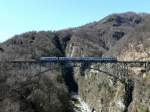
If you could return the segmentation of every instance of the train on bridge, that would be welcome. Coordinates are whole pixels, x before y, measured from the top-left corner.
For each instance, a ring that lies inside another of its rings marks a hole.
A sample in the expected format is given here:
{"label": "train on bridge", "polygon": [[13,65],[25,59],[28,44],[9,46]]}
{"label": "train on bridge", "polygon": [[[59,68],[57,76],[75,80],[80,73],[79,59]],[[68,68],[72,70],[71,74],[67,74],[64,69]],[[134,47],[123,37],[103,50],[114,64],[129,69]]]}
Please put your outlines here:
{"label": "train on bridge", "polygon": [[40,57],[40,61],[45,62],[69,62],[67,61],[76,62],[114,62],[112,63],[117,62],[117,58],[111,57]]}

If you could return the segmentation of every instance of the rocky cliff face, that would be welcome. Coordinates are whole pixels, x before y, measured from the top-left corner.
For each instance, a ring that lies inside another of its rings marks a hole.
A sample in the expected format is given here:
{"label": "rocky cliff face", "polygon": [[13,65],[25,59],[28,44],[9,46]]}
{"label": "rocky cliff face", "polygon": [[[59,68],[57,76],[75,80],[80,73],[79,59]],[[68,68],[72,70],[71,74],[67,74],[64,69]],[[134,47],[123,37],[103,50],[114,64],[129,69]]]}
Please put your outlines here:
{"label": "rocky cliff face", "polygon": [[[66,68],[66,70],[62,72],[61,69],[61,65],[59,70],[42,74],[40,79],[32,74],[34,78],[30,78],[29,75],[24,75],[21,77],[19,76],[25,72],[19,74],[15,73],[13,75],[11,71],[7,73],[5,69],[1,74],[1,79],[5,79],[0,82],[0,89],[2,89],[6,86],[8,89],[9,93],[0,95],[0,99],[0,112],[8,112],[12,109],[12,112],[47,112],[51,111],[56,112],[68,112],[72,111],[69,94],[74,92],[80,95],[81,99],[79,99],[85,102],[89,107],[87,108],[94,109],[98,112],[150,112],[150,93],[149,89],[150,83],[150,72],[145,73],[141,71],[144,68],[129,68],[129,74],[132,78],[127,83],[117,80],[116,78],[95,70],[89,68],[92,66],[97,66],[92,64],[83,70],[76,68]],[[0,45],[0,60],[33,60],[37,59],[41,56],[110,56],[117,57],[118,60],[150,60],[150,23],[149,25],[150,18],[150,14],[138,14],[131,12],[127,13],[119,14],[112,14],[97,22],[92,23],[85,25],[81,27],[58,31],[56,32],[31,32],[16,36]],[[30,81],[33,82],[39,82],[39,86],[41,86],[37,88],[35,84],[28,84],[23,88],[21,85]],[[18,91],[13,96],[12,90]],[[22,89],[13,89],[19,86]],[[52,92],[47,91],[46,87]],[[79,102],[75,100],[76,103],[79,104]],[[52,90],[56,87],[55,91]]]}
{"label": "rocky cliff face", "polygon": [[[126,13],[124,14],[116,14],[109,16],[105,18],[101,21],[89,24],[82,27],[78,29],[71,30],[73,35],[72,35],[67,47],[66,48],[66,52],[67,56],[108,56],[114,56],[121,60],[149,60],[150,56],[150,37],[148,27],[149,29],[149,16],[144,14],[139,15],[134,13]],[[79,93],[81,97],[86,102],[90,105],[90,108],[95,108],[96,111],[101,112],[123,112],[127,111],[132,112],[136,111],[138,112],[142,112],[150,111],[149,99],[149,94],[148,83],[144,81],[149,79],[149,73],[143,73],[141,72],[143,68],[130,68],[130,76],[132,76],[132,81],[127,84],[114,80],[116,79],[100,72],[88,69],[84,70],[84,75],[82,75],[80,70],[75,70],[75,76],[78,83],[79,89]]]}

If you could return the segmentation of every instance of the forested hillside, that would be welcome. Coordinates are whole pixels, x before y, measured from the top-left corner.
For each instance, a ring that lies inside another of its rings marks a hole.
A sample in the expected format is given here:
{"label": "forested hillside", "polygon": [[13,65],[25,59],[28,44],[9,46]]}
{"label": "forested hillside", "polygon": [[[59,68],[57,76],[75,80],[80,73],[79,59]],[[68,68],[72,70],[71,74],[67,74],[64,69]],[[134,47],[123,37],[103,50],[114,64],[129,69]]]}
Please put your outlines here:
{"label": "forested hillside", "polygon": [[[97,112],[125,112],[126,108],[130,112],[150,112],[150,92],[149,88],[150,84],[150,74],[145,74],[138,72],[131,71],[131,74],[135,77],[141,78],[140,83],[134,83],[132,95],[133,99],[132,100],[127,107],[124,103],[125,85],[118,81],[113,85],[110,84],[114,79],[111,77],[106,76],[102,74],[97,76],[91,74],[96,74],[87,69],[84,72],[85,76],[81,76],[77,71],[73,74],[66,70],[65,73],[61,71],[61,64],[60,69],[51,71],[41,74],[38,76],[34,76],[34,67],[32,72],[16,70],[14,69],[9,71],[8,68],[1,64],[0,81],[0,112],[69,112],[73,111],[72,107],[70,103],[70,91],[67,84],[69,84],[65,78],[70,75],[73,75],[78,86],[78,93],[85,102],[89,104],[90,108],[95,108]],[[94,22],[84,25],[80,27],[67,29],[53,32],[47,31],[33,32],[27,32],[23,34],[17,35],[6,41],[0,44],[0,60],[3,62],[10,60],[38,60],[42,56],[94,56],[92,57],[101,56],[110,56],[115,57],[119,60],[150,60],[150,15],[145,13],[141,14],[137,14],[133,12],[126,12],[128,13],[117,14],[113,14],[106,17],[99,21]],[[109,94],[109,91],[113,91],[113,94]],[[108,109],[104,109],[104,107],[111,107]],[[104,90],[107,94],[105,97]],[[144,93],[140,92],[144,90]],[[95,94],[94,96],[91,94]]]}

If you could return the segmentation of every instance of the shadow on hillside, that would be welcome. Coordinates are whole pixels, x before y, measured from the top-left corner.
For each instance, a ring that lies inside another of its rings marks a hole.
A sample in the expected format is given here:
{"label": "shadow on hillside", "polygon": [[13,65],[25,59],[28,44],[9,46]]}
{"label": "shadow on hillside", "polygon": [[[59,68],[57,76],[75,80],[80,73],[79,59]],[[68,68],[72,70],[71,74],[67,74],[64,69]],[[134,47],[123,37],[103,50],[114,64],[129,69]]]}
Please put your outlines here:
{"label": "shadow on hillside", "polygon": [[62,72],[65,83],[68,89],[69,93],[78,93],[78,85],[75,80],[74,78],[74,74],[73,67],[69,66],[69,64],[67,63],[64,64],[63,62],[62,67]]}

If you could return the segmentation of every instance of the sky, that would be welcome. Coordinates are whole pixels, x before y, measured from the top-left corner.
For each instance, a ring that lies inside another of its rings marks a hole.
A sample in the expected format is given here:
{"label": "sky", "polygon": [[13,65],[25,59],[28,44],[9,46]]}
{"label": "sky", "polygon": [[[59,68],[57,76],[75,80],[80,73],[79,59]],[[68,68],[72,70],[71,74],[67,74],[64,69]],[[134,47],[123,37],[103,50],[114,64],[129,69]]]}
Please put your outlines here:
{"label": "sky", "polygon": [[139,13],[146,12],[146,13],[150,13],[150,1],[148,0],[0,0],[0,42],[2,42],[8,39],[17,34],[19,34],[30,31],[56,31],[61,29],[75,27],[79,26],[95,21],[97,21],[110,14],[115,13],[119,13],[131,11]]}

